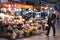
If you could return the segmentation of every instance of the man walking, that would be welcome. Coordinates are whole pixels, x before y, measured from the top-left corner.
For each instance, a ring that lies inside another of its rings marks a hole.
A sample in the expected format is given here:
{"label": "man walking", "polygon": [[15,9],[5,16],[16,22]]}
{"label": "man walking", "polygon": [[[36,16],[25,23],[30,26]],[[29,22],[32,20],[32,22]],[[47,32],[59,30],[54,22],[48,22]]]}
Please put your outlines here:
{"label": "man walking", "polygon": [[49,27],[48,27],[46,36],[49,36],[51,26],[53,29],[53,36],[55,36],[55,31],[56,33],[55,28],[54,24],[55,25],[56,14],[55,14],[51,12],[48,18],[48,22],[47,22]]}

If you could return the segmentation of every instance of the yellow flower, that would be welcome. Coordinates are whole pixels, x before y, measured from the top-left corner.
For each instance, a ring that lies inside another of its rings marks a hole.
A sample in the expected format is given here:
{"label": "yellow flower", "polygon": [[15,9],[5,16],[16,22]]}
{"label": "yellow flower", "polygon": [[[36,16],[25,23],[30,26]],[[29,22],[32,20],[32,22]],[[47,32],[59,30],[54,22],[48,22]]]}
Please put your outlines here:
{"label": "yellow flower", "polygon": [[30,33],[30,31],[29,30],[25,30],[26,33]]}

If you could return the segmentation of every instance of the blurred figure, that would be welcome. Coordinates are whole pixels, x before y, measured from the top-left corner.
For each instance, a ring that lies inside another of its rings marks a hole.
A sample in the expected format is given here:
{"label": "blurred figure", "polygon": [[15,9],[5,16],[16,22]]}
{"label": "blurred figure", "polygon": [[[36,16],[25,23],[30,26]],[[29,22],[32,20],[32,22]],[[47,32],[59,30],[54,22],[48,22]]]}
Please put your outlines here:
{"label": "blurred figure", "polygon": [[45,16],[45,14],[44,10],[41,14],[41,16],[44,20]]}
{"label": "blurred figure", "polygon": [[51,12],[48,18],[48,22],[47,22],[49,27],[48,27],[46,36],[49,36],[50,31],[50,27],[54,28],[53,29],[53,36],[55,36],[55,31],[56,33],[55,28],[54,24],[55,25],[56,14],[55,14]]}

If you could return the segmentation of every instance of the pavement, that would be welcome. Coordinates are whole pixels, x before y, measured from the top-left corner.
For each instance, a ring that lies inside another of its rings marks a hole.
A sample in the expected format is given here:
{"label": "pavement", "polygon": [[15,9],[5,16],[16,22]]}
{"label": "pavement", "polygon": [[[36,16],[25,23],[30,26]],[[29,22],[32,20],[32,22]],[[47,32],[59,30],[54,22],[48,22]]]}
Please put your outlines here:
{"label": "pavement", "polygon": [[[48,37],[44,34],[33,36],[26,38],[18,38],[15,40],[60,40],[60,25],[55,25],[56,27],[56,36],[55,37],[51,35],[53,34],[52,27],[51,29],[49,37]],[[0,38],[0,40],[9,40],[5,38],[4,38]]]}

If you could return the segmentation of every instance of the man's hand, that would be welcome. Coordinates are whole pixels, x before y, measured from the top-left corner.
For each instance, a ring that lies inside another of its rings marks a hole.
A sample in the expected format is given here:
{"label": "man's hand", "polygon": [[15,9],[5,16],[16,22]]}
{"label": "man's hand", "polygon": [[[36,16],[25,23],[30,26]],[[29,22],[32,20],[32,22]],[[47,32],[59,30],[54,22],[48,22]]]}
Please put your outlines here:
{"label": "man's hand", "polygon": [[55,21],[52,20],[51,22],[53,23]]}

